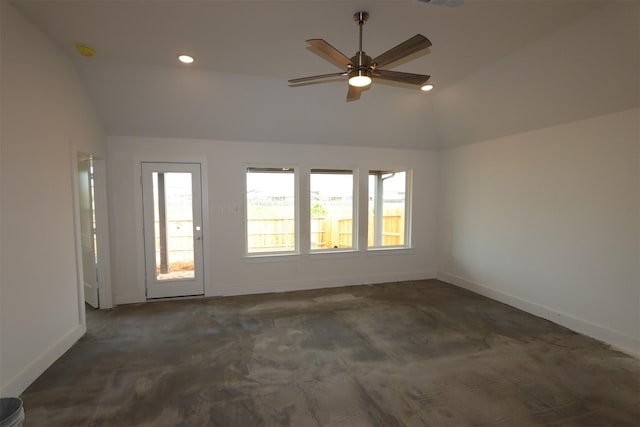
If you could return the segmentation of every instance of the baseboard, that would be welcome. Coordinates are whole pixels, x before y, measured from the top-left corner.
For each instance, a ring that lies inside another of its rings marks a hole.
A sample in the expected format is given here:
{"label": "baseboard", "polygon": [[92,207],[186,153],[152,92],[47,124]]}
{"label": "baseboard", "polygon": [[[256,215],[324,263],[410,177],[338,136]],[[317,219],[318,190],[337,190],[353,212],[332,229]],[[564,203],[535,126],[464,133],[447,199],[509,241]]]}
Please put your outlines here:
{"label": "baseboard", "polygon": [[601,341],[627,354],[640,358],[640,339],[624,334],[575,316],[561,312],[546,306],[526,300],[516,296],[492,288],[455,275],[444,272],[437,272],[436,277],[437,279],[512,306],[570,329],[574,331]]}
{"label": "baseboard", "polygon": [[143,294],[142,296],[138,293],[129,293],[121,294],[122,293],[114,295],[115,305],[132,304],[137,303],[141,303],[146,301],[146,298]]}
{"label": "baseboard", "polygon": [[323,288],[330,288],[370,284],[374,284],[415,280],[419,280],[434,279],[436,276],[434,271],[418,271],[416,272],[403,272],[384,275],[362,275],[342,276],[319,278],[312,278],[300,280],[264,282],[250,285],[242,284],[230,284],[223,287],[215,287],[211,293],[207,293],[206,296],[227,296],[285,292],[307,290]]}
{"label": "baseboard", "polygon": [[34,381],[60,357],[76,343],[85,334],[86,330],[85,325],[77,325],[63,336],[51,345],[42,353],[30,362],[17,374],[6,383],[0,387],[0,396],[18,396],[25,391],[28,386]]}

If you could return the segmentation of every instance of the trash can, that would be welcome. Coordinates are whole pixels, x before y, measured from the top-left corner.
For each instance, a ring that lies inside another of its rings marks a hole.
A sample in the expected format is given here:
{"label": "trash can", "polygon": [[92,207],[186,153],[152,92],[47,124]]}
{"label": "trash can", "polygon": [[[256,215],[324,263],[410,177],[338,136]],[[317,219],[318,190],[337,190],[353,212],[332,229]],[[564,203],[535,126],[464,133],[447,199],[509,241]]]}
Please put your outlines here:
{"label": "trash can", "polygon": [[24,416],[23,403],[21,399],[16,397],[11,397],[9,398],[0,398],[0,427],[23,427]]}

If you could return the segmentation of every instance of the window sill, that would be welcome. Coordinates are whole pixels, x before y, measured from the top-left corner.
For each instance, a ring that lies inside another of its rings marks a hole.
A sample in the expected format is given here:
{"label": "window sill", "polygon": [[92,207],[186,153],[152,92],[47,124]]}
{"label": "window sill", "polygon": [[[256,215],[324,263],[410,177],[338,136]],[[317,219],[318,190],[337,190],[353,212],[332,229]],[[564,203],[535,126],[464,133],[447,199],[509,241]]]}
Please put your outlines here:
{"label": "window sill", "polygon": [[381,247],[367,248],[366,252],[368,256],[389,255],[405,255],[412,254],[414,250],[410,247],[401,246],[396,246],[394,247]]}
{"label": "window sill", "polygon": [[326,258],[339,257],[353,257],[358,256],[362,252],[354,249],[331,249],[327,250],[315,250],[308,253],[313,258],[321,258],[328,257]]}
{"label": "window sill", "polygon": [[292,252],[290,253],[266,253],[252,254],[248,254],[243,257],[246,262],[260,262],[283,261],[290,261],[297,260],[301,257],[299,252]]}

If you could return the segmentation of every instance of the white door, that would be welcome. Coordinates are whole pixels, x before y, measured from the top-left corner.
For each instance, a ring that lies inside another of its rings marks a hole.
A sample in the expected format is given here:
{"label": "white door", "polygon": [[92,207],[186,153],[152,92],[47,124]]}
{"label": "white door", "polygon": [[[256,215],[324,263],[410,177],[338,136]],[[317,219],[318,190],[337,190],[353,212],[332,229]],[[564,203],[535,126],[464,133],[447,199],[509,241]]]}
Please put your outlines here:
{"label": "white door", "polygon": [[95,308],[99,308],[99,296],[96,253],[94,195],[93,190],[93,171],[91,157],[84,155],[79,155],[78,158],[78,195],[80,215],[80,228],[82,255],[82,268],[83,274],[85,302]]}
{"label": "white door", "polygon": [[186,163],[154,163],[142,162],[142,171],[146,280],[147,299],[199,295],[204,295],[202,223],[200,164]]}

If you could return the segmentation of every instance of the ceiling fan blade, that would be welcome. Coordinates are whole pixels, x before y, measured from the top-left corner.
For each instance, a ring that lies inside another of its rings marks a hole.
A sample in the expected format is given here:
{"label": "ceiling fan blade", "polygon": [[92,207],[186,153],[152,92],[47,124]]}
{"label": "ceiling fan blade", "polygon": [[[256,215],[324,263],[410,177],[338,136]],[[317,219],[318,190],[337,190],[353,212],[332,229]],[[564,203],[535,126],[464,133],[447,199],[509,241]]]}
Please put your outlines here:
{"label": "ceiling fan blade", "polygon": [[431,77],[428,75],[417,74],[393,71],[385,70],[376,70],[372,75],[377,78],[415,85],[422,85],[427,82]]}
{"label": "ceiling fan blade", "polygon": [[348,101],[352,101],[359,100],[360,98],[361,93],[364,88],[362,87],[357,87],[349,85],[347,86],[349,87],[346,99]]}
{"label": "ceiling fan blade", "polygon": [[420,34],[418,34],[392,48],[373,59],[373,63],[377,64],[377,67],[381,67],[401,59],[406,56],[427,48],[431,46],[432,44],[428,38]]}
{"label": "ceiling fan blade", "polygon": [[334,47],[323,39],[310,39],[306,42],[316,49],[327,56],[335,63],[343,68],[347,68],[351,62],[349,58]]}
{"label": "ceiling fan blade", "polygon": [[345,76],[348,74],[343,72],[338,72],[336,73],[332,73],[320,75],[311,76],[307,77],[292,79],[288,80],[289,84],[294,84],[306,82],[316,80],[334,77],[340,77]]}

